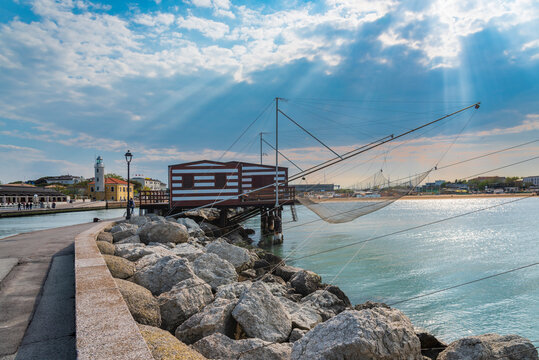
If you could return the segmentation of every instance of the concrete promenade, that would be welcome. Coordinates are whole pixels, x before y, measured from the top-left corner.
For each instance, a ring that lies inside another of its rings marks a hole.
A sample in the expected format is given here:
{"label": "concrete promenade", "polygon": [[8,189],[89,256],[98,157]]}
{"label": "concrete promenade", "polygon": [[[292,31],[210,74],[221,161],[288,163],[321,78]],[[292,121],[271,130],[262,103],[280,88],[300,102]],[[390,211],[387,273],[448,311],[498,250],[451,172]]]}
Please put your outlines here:
{"label": "concrete promenade", "polygon": [[8,207],[0,208],[0,218],[18,217],[58,213],[70,212],[87,211],[108,209],[125,208],[126,204],[125,202],[114,201],[104,202],[106,201],[82,202],[79,201],[74,203],[58,203],[55,209],[49,208],[38,208],[17,210],[17,207]]}
{"label": "concrete promenade", "polygon": [[0,360],[15,359],[72,359],[76,358],[75,315],[74,240],[77,235],[95,225],[95,223],[82,224],[27,233],[0,239]]}

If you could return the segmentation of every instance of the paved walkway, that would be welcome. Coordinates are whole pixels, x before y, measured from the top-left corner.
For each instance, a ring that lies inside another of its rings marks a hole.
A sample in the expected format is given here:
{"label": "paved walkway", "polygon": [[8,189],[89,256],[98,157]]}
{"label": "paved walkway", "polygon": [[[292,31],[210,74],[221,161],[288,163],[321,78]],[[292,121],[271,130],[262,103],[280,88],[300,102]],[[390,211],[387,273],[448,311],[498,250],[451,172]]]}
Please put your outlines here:
{"label": "paved walkway", "polygon": [[73,244],[75,236],[96,224],[88,223],[39,231],[12,236],[0,240],[0,360],[15,359],[74,359],[76,355],[75,350],[75,328],[74,305],[75,288],[74,283],[74,259]]}

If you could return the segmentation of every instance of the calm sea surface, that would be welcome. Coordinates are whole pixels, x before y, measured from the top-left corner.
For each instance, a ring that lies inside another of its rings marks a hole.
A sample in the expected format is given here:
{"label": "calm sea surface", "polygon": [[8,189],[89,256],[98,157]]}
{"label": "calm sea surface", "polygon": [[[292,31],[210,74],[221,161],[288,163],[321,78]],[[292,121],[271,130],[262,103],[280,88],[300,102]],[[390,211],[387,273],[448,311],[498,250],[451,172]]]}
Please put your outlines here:
{"label": "calm sea surface", "polygon": [[[529,198],[517,202],[437,224],[311,257],[286,262],[321,274],[324,282],[337,284],[349,297],[353,304],[362,303],[368,300],[391,303],[528,264],[539,262],[539,198]],[[525,336],[533,341],[539,341],[539,265],[530,268],[396,305],[401,310],[410,317],[415,325],[427,329],[447,342],[466,336],[492,332]],[[344,224],[328,224],[322,221],[295,227],[318,217],[303,206],[297,206],[299,222],[285,224],[285,244],[271,249],[278,255],[292,259],[378,236],[493,205],[513,199],[491,199],[419,200],[400,200],[381,210]],[[292,220],[288,211],[283,221]],[[254,219],[250,226],[259,226]]]}
{"label": "calm sea surface", "polygon": [[[93,218],[108,219],[124,216],[126,209],[110,209],[108,210],[101,210],[77,212],[42,215],[19,217],[0,219],[0,239],[9,236],[21,233],[34,231],[89,222],[93,221]],[[138,210],[134,213],[138,215]]]}
{"label": "calm sea surface", "polygon": [[[287,262],[291,264],[314,271],[322,276],[324,282],[336,284],[344,290],[354,304],[370,300],[391,303],[496,273],[539,261],[539,198],[531,198],[456,219],[330,252]],[[539,266],[522,270],[397,305],[403,311],[410,317],[415,325],[425,328],[447,342],[465,336],[491,332],[521,335],[539,343]],[[413,200],[401,200],[381,210],[344,224],[330,224],[320,221],[302,226],[297,226],[318,218],[307,209],[298,205],[299,222],[285,224],[285,244],[271,249],[278,255],[292,259],[449,217],[512,200],[497,199]],[[125,209],[113,209],[17,218],[0,219],[0,238],[19,233],[92,221],[94,217],[106,219],[123,216]],[[253,219],[247,225],[255,229],[259,229],[259,219]],[[291,221],[287,210],[284,221]]]}

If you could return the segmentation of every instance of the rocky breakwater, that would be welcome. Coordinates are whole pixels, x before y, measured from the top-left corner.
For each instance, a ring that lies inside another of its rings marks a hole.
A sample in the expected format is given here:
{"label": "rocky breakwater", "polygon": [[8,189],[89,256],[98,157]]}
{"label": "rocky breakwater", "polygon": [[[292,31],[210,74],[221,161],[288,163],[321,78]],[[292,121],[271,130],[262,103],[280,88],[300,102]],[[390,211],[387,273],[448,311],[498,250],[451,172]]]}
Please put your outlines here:
{"label": "rocky breakwater", "polygon": [[221,229],[212,222],[220,218],[217,209],[188,212],[188,217],[173,221],[157,216],[134,217],[128,222],[118,223],[97,237],[98,245],[117,284],[153,355],[157,359],[360,359],[452,360],[457,359],[538,359],[537,351],[528,340],[515,335],[503,336],[492,334],[462,339],[447,345],[424,331],[415,328],[409,319],[399,310],[377,303],[367,303],[354,306],[338,287],[323,284],[321,277],[313,272],[287,265],[278,257],[261,249],[250,245],[249,231],[238,226],[232,229]]}

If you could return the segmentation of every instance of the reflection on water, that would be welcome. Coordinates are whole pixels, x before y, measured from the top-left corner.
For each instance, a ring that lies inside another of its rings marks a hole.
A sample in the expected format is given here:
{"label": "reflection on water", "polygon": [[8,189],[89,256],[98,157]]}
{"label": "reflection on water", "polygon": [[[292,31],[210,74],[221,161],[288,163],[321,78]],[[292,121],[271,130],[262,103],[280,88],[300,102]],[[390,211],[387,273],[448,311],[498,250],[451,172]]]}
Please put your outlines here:
{"label": "reflection on water", "polygon": [[0,219],[0,238],[13,235],[20,233],[28,232],[52,228],[90,222],[95,218],[108,219],[125,216],[125,209],[111,209],[107,210],[99,210],[75,212],[41,215],[6,218]]}
{"label": "reflection on water", "polygon": [[[537,219],[539,215],[539,198],[531,198],[448,221],[314,256],[288,262],[294,265],[315,271],[322,276],[324,282],[332,282],[335,276],[353,256],[358,254],[333,282],[344,290],[354,304],[370,300],[390,303],[538,261],[539,251],[537,232]],[[515,333],[533,340],[539,338],[539,266],[538,266],[397,305],[412,319],[416,326],[424,327],[447,341],[474,334],[493,332],[504,334]],[[512,200],[499,198],[495,199],[415,200],[401,200],[381,210],[344,224],[328,224],[321,221],[303,226],[296,225],[317,219],[315,215],[302,206],[298,207],[299,223],[290,222],[284,226],[285,241],[283,245],[271,249],[278,255],[292,259],[464,213]],[[249,223],[254,228],[258,228],[257,219]],[[290,212],[286,211],[285,221],[291,221]]]}

